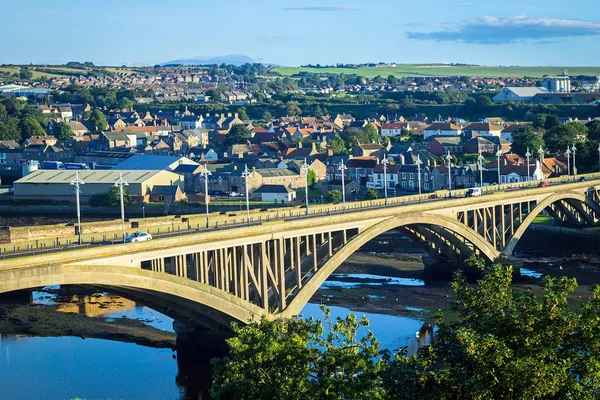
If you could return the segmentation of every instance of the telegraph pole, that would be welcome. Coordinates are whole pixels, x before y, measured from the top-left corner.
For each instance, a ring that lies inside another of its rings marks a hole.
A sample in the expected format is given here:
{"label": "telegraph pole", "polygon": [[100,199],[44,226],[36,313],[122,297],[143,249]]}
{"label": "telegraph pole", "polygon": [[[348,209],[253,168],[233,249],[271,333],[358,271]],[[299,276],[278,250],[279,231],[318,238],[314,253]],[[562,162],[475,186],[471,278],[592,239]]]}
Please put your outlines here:
{"label": "telegraph pole", "polygon": [[128,186],[128,182],[123,179],[121,171],[119,175],[120,176],[118,180],[116,181],[114,186],[119,187],[120,195],[121,216],[122,228],[123,243],[125,243],[126,238],[125,231],[125,224],[124,201],[124,186]]}
{"label": "telegraph pole", "polygon": [[75,186],[76,204],[77,212],[78,242],[80,246],[82,244],[81,225],[80,201],[80,186],[86,183],[78,177],[78,171],[75,171],[75,179],[71,181],[71,185]]}

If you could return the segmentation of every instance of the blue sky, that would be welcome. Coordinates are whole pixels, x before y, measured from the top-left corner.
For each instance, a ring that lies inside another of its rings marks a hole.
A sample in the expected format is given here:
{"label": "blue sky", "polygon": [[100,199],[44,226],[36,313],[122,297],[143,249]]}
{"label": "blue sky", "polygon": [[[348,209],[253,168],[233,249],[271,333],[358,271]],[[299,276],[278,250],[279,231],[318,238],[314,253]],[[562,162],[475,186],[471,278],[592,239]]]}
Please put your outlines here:
{"label": "blue sky", "polygon": [[292,66],[310,63],[328,64],[358,62],[380,62],[417,63],[450,62],[489,65],[551,65],[600,66],[600,0],[505,0],[501,1],[461,0],[302,0],[223,0],[217,1],[195,0],[164,1],[150,0],[106,0],[98,1],[64,0],[57,2],[43,0],[11,1],[3,7],[3,32],[9,32],[0,43],[0,63],[64,63],[68,61],[91,61],[100,65],[151,65],[176,59],[205,58],[233,54],[244,55],[258,61]]}

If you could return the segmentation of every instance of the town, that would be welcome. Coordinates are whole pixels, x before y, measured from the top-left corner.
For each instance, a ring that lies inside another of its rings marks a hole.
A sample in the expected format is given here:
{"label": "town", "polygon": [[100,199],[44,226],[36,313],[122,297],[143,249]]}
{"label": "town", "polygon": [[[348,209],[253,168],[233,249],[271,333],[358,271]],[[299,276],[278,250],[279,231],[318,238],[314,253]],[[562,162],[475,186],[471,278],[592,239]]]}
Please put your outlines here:
{"label": "town", "polygon": [[[107,192],[121,174],[128,179],[130,200],[140,203],[204,203],[216,198],[243,196],[246,191],[251,200],[270,203],[339,202],[341,193],[353,200],[400,196],[417,192],[423,193],[528,181],[543,184],[545,179],[563,176],[577,177],[578,172],[598,171],[600,164],[600,117],[591,115],[586,119],[560,117],[556,114],[527,112],[520,121],[492,114],[476,118],[438,115],[431,119],[425,114],[374,113],[370,117],[360,118],[348,113],[325,115],[322,109],[310,116],[301,111],[306,105],[292,100],[270,113],[268,107],[259,117],[251,118],[245,106],[257,101],[254,93],[208,89],[201,96],[208,98],[218,96],[227,104],[237,104],[233,112],[193,112],[189,106],[165,105],[154,112],[137,110],[168,96],[166,88],[197,86],[222,78],[209,69],[198,69],[196,74],[179,75],[177,67],[156,69],[163,74],[141,76],[117,72],[110,78],[75,77],[49,80],[54,91],[11,84],[0,86],[0,172],[4,198],[74,201],[71,184],[76,169],[86,185],[81,197],[86,202]],[[495,94],[480,94],[475,101],[480,113],[500,102],[519,107],[524,103],[556,103],[551,99],[568,97],[571,105],[576,98],[597,99],[596,92],[574,92],[570,77],[565,73],[544,78],[540,87],[506,87]],[[52,103],[52,96],[89,101],[78,103]],[[114,84],[126,92],[113,91],[105,89]],[[238,67],[224,66],[218,70],[233,71]],[[194,89],[187,87],[182,96],[189,96]],[[266,73],[264,67],[255,67],[257,73]],[[93,85],[94,94],[85,86]],[[136,93],[150,98],[133,97]],[[90,171],[107,170],[104,174]]]}

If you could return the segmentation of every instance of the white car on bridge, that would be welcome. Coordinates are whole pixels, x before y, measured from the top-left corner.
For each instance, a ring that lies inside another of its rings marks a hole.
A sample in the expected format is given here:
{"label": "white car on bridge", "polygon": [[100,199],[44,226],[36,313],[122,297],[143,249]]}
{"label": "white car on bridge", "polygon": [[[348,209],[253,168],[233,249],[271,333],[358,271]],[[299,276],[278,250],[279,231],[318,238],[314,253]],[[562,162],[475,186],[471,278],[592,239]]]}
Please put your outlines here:
{"label": "white car on bridge", "polygon": [[130,235],[126,237],[125,242],[128,243],[137,242],[148,241],[152,240],[152,236],[148,233],[144,232],[135,232]]}

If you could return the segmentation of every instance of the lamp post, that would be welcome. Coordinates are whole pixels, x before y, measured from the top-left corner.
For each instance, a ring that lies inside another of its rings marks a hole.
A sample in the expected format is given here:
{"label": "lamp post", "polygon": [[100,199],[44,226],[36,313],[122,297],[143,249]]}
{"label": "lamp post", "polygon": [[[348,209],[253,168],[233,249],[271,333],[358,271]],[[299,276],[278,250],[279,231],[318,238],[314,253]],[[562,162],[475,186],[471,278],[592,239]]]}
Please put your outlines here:
{"label": "lamp post", "polygon": [[598,148],[599,164],[598,163],[599,167],[599,173],[600,171],[600,144],[599,142]]}
{"label": "lamp post", "polygon": [[421,185],[421,164],[423,163],[420,158],[420,156],[418,153],[416,163],[418,171],[418,176],[417,174],[418,182],[418,188],[419,198],[419,202],[421,202],[421,196],[422,192]]}
{"label": "lamp post", "polygon": [[343,202],[343,211],[345,214],[346,208],[346,202],[345,189],[345,185],[344,172],[347,168],[344,164],[343,159],[342,159],[338,168],[341,174],[342,184],[341,183],[342,188]]}
{"label": "lamp post", "polygon": [[574,143],[571,149],[573,156],[573,176],[574,180],[577,179],[577,175],[576,160],[576,153],[577,149],[575,145]]}
{"label": "lamp post", "polygon": [[75,179],[70,182],[71,186],[72,184],[75,188],[76,201],[78,228],[78,242],[80,246],[82,244],[81,229],[81,224],[80,201],[80,185],[86,184],[83,180],[79,179],[78,172],[79,171],[75,171]]}
{"label": "lamp post", "polygon": [[570,165],[570,159],[571,149],[570,151],[568,144],[567,146],[566,153],[567,157],[567,161],[568,169],[567,167],[568,177],[568,182],[572,181],[571,180],[571,175],[570,170],[571,172]]}
{"label": "lamp post", "polygon": [[306,214],[308,217],[309,213],[309,205],[308,184],[308,176],[309,166],[308,166],[306,158],[305,158],[301,168],[305,176],[305,187],[306,207]]}
{"label": "lamp post", "polygon": [[208,184],[208,180],[210,175],[212,175],[210,171],[207,169],[207,165],[205,163],[204,170],[199,174],[203,177],[205,189],[205,195],[206,217],[206,228],[209,228],[209,203]]}
{"label": "lamp post", "polygon": [[451,189],[452,191],[451,182],[451,164],[452,158],[450,154],[449,149],[446,158],[446,159],[448,163],[448,186],[449,198],[451,195]]}
{"label": "lamp post", "polygon": [[383,174],[384,178],[383,179],[384,188],[384,192],[385,200],[384,202],[387,206],[387,200],[388,196],[387,191],[387,166],[389,162],[386,155],[386,157],[384,157],[382,161],[383,167]]}
{"label": "lamp post", "polygon": [[541,145],[539,149],[538,148],[538,153],[540,157],[540,182],[543,181],[544,176],[543,173],[543,163],[544,151]]}
{"label": "lamp post", "polygon": [[249,194],[248,183],[248,179],[251,173],[248,169],[247,165],[246,164],[243,172],[241,176],[245,179],[245,192],[246,198],[247,218],[247,224],[250,225],[250,221],[249,200]]}
{"label": "lamp post", "polygon": [[483,164],[484,158],[480,152],[479,155],[477,159],[478,163],[479,172],[480,178],[480,187],[483,187]]}
{"label": "lamp post", "polygon": [[121,171],[119,175],[120,176],[118,180],[116,181],[114,185],[115,187],[119,187],[121,212],[122,228],[123,242],[125,243],[126,236],[125,233],[125,224],[124,201],[124,186],[128,186],[128,182],[123,179]]}
{"label": "lamp post", "polygon": [[500,159],[502,155],[502,153],[499,149],[496,154],[497,158],[498,179],[498,189],[500,189],[501,181],[501,176],[500,163]]}
{"label": "lamp post", "polygon": [[526,156],[527,166],[527,177],[528,185],[531,186],[530,181],[531,183],[530,172],[530,160],[531,154],[529,151],[529,149],[527,149],[527,151],[525,155]]}

